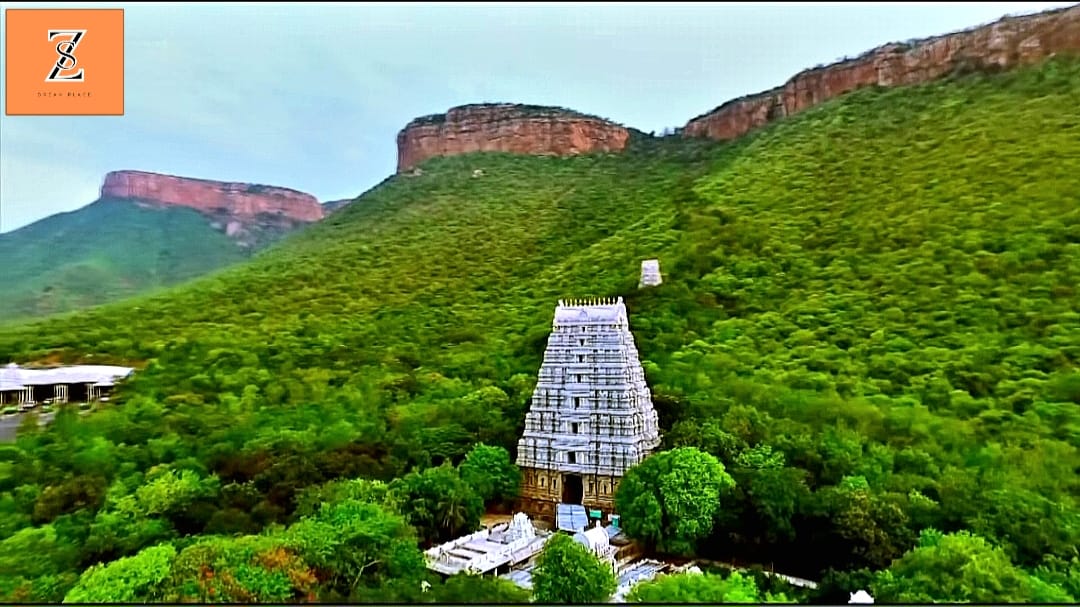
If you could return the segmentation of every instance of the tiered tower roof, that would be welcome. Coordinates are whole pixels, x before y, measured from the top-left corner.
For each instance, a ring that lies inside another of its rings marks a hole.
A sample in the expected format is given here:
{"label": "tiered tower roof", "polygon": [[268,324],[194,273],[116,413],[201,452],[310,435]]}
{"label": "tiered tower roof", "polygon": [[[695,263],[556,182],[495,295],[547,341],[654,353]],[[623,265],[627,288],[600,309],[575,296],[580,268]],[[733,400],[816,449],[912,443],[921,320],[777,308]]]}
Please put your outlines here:
{"label": "tiered tower roof", "polygon": [[588,475],[622,476],[628,468],[640,462],[660,443],[657,418],[629,326],[625,305],[621,298],[578,301],[559,301],[531,405],[525,421],[525,430],[519,442],[517,464],[524,467]]}

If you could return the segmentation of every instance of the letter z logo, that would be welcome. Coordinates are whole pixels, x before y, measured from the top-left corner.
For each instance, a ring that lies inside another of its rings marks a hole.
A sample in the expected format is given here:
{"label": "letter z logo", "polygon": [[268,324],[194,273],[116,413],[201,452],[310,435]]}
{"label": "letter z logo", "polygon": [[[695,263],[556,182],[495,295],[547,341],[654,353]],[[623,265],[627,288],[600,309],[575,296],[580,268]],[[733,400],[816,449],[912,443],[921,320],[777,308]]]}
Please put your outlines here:
{"label": "letter z logo", "polygon": [[60,76],[61,72],[69,72],[77,66],[78,62],[74,54],[79,44],[87,30],[48,30],[48,39],[52,41],[57,38],[67,36],[67,38],[61,38],[55,47],[58,58],[44,82],[71,81],[84,81],[84,69],[80,68],[76,73],[66,76]]}
{"label": "letter z logo", "polygon": [[124,9],[98,8],[45,9],[31,8],[6,8],[7,0],[0,0],[0,9],[6,19],[0,23],[0,44],[4,49],[0,69],[0,96],[4,97],[5,116],[124,116],[124,43]]}

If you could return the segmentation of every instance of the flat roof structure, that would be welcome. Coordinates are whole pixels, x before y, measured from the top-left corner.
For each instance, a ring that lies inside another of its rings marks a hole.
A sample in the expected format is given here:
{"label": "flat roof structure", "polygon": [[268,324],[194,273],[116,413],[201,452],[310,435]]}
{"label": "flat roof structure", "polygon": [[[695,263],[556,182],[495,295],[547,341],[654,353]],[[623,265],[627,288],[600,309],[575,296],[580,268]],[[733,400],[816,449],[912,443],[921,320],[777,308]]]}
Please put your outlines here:
{"label": "flat roof structure", "polygon": [[586,509],[582,505],[566,504],[559,503],[556,507],[556,526],[561,531],[577,532],[583,531],[588,527],[589,519]]}
{"label": "flat roof structure", "polygon": [[127,378],[135,369],[127,367],[100,365],[81,365],[42,369],[25,369],[14,363],[9,363],[0,373],[0,391],[9,391],[22,390],[29,386],[40,386],[62,384],[88,384],[100,387],[111,387],[117,379]]}
{"label": "flat roof structure", "polygon": [[503,578],[512,582],[522,589],[532,591],[532,571],[535,565],[530,565],[519,569],[516,569],[499,577]]}
{"label": "flat roof structure", "polygon": [[483,575],[504,566],[511,566],[527,561],[540,552],[550,535],[537,533],[528,516],[518,512],[510,522],[497,525],[429,549],[424,553],[428,569],[446,575],[468,572]]}

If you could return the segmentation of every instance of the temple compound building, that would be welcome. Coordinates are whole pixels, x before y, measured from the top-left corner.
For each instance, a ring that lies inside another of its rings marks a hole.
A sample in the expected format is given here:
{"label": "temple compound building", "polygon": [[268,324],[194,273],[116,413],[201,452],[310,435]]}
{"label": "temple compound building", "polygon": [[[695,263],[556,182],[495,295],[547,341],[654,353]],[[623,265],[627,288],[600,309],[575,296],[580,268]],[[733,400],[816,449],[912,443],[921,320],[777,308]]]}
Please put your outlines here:
{"label": "temple compound building", "polygon": [[609,534],[601,525],[601,521],[596,521],[594,527],[576,532],[573,537],[574,541],[582,545],[599,560],[604,563],[609,565],[614,573],[616,572],[616,556],[618,552],[618,548],[610,543],[610,538]]}
{"label": "temple compound building", "polygon": [[551,536],[546,533],[538,534],[525,513],[517,513],[510,522],[497,525],[491,529],[484,529],[441,545],[430,548],[424,554],[428,569],[448,576],[464,572],[478,575],[493,574],[497,575],[510,573],[512,567],[527,562],[538,554]]}
{"label": "temple compound building", "polygon": [[652,286],[657,286],[662,284],[662,279],[659,264],[659,260],[656,259],[642,260],[641,271],[641,275],[638,287],[641,288]]}
{"label": "temple compound building", "polygon": [[126,367],[97,365],[84,365],[43,369],[23,369],[13,362],[0,370],[0,406],[9,405],[31,406],[46,402],[89,402],[101,399],[109,394],[115,382],[130,375],[134,369]]}
{"label": "temple compound building", "polygon": [[522,469],[521,509],[537,519],[554,520],[557,506],[571,504],[592,510],[594,514],[613,514],[616,488],[626,470],[646,458],[660,443],[657,418],[628,322],[626,307],[621,297],[616,300],[558,302],[539,377],[517,450],[517,465]]}

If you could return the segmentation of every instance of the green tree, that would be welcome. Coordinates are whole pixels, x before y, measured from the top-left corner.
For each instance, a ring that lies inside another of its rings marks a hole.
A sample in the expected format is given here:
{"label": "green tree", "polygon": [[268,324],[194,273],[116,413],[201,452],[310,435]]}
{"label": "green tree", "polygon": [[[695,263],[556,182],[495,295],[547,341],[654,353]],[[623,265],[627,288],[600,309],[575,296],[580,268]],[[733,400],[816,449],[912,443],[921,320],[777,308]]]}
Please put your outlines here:
{"label": "green tree", "polygon": [[0,570],[4,575],[31,578],[62,572],[73,565],[77,559],[76,547],[67,544],[58,534],[54,525],[50,524],[40,527],[29,527],[21,529],[11,536],[0,541]]}
{"label": "green tree", "polygon": [[684,573],[667,575],[635,585],[627,597],[627,602],[634,603],[747,603],[792,602],[785,594],[762,593],[758,588],[753,577],[733,571],[729,577],[708,573]]}
{"label": "green tree", "polygon": [[991,603],[1069,602],[1073,599],[1064,589],[1039,580],[1013,565],[1002,549],[991,545],[984,539],[966,532],[943,534],[931,528],[921,532],[918,546],[897,559],[888,569],[878,573],[872,585],[872,593],[878,601],[893,603],[971,602]]}
{"label": "green tree", "polygon": [[555,534],[545,545],[532,572],[533,595],[536,602],[543,603],[597,603],[606,601],[616,589],[617,582],[610,564],[600,561],[584,546],[566,534]]}
{"label": "green tree", "polygon": [[349,479],[332,481],[319,486],[308,488],[303,491],[297,500],[297,509],[294,514],[297,519],[317,514],[324,503],[334,503],[351,500],[382,505],[395,512],[400,510],[400,505],[395,500],[397,496],[392,493],[388,484],[378,480],[360,479]]}
{"label": "green tree", "polygon": [[106,561],[136,553],[143,548],[176,536],[175,531],[168,522],[158,518],[144,517],[130,512],[114,511],[99,511],[90,525],[88,536],[83,547],[84,551],[94,559]]}
{"label": "green tree", "polygon": [[1041,565],[1035,569],[1034,573],[1040,580],[1053,586],[1057,586],[1063,589],[1074,598],[1080,598],[1080,557],[1074,557],[1068,561],[1055,557],[1047,557]]}
{"label": "green tree", "polygon": [[832,569],[826,571],[810,596],[812,602],[828,604],[846,604],[852,592],[859,590],[869,590],[875,578],[875,572],[869,569],[860,569],[847,571]]}
{"label": "green tree", "polygon": [[654,454],[628,470],[619,485],[615,499],[616,507],[622,518],[624,529],[631,537],[641,540],[666,552],[687,554],[693,552],[697,540],[707,536],[712,530],[722,495],[733,489],[736,483],[716,458],[693,447],[685,447]]}
{"label": "green tree", "polygon": [[162,600],[165,583],[169,576],[172,563],[177,555],[176,549],[171,544],[163,544],[142,550],[134,556],[126,557],[104,564],[94,565],[83,573],[75,587],[70,590],[64,598],[65,603],[115,603],[152,602]]}
{"label": "green tree", "polygon": [[690,419],[677,421],[669,432],[665,433],[664,439],[667,444],[674,448],[683,447],[696,447],[705,452],[716,456],[721,462],[734,463],[736,455],[746,445],[741,439],[725,431],[718,419]]}
{"label": "green tree", "polygon": [[213,537],[202,539],[182,550],[174,561],[169,578],[162,593],[167,602],[223,602],[242,603],[263,602],[286,603],[302,600],[314,600],[318,579],[310,565],[280,538],[268,536],[242,536],[238,537]]}
{"label": "green tree", "polygon": [[510,406],[508,395],[498,387],[486,386],[467,395],[454,404],[455,419],[470,433],[482,442],[490,444],[507,444],[515,439],[515,426],[506,414]]}
{"label": "green tree", "polygon": [[517,496],[521,481],[521,473],[511,459],[508,451],[502,447],[490,446],[480,443],[472,448],[458,467],[461,479],[479,493],[485,503],[496,502],[504,502]]}
{"label": "green tree", "polygon": [[141,516],[161,516],[170,517],[183,513],[197,500],[216,497],[220,490],[220,482],[216,476],[204,477],[191,470],[176,470],[169,468],[160,468],[151,471],[147,476],[146,483],[135,491],[134,499],[118,502],[118,509],[123,512]]}
{"label": "green tree", "polygon": [[510,605],[528,603],[530,599],[530,593],[508,580],[495,577],[485,577],[462,573],[447,578],[444,583],[433,585],[428,593],[423,597],[426,602],[457,604],[477,603]]}
{"label": "green tree", "polygon": [[47,487],[38,498],[33,511],[33,521],[37,524],[50,522],[62,514],[73,512],[83,508],[95,510],[100,506],[104,499],[107,483],[103,477],[97,476],[80,475],[69,479],[57,485]]}
{"label": "green tree", "polygon": [[414,532],[400,515],[390,512],[383,506],[351,499],[324,504],[317,513],[289,527],[284,536],[285,545],[293,549],[313,566],[327,573],[327,585],[340,596],[347,598],[363,585],[375,586],[392,579],[418,579],[425,569],[422,555],[417,547]]}
{"label": "green tree", "polygon": [[408,522],[416,528],[425,542],[443,542],[478,528],[483,509],[483,500],[473,488],[461,479],[457,470],[445,462],[442,466],[427,469],[422,472],[414,472],[392,482],[390,487],[399,497]]}
{"label": "green tree", "polygon": [[1049,499],[1024,488],[1011,486],[1006,489],[988,491],[983,494],[979,512],[968,519],[971,530],[977,534],[999,542],[1003,541],[1012,543],[1006,550],[1017,563],[1032,564],[1048,554],[1063,557],[1076,553],[1076,548],[1080,543],[1080,511],[1065,502]]}

